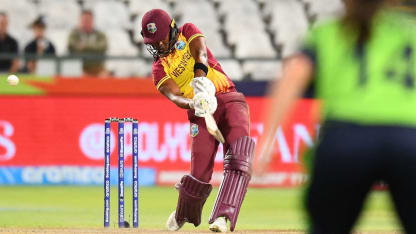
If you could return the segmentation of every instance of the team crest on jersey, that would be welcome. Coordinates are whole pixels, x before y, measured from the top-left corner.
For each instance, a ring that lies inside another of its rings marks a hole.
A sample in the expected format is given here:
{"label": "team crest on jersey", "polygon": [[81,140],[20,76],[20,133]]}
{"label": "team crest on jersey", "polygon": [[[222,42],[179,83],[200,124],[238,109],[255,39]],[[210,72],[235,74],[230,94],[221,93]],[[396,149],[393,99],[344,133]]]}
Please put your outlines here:
{"label": "team crest on jersey", "polygon": [[147,29],[149,32],[154,34],[157,30],[156,24],[154,23],[148,23],[147,25]]}
{"label": "team crest on jersey", "polygon": [[190,133],[192,137],[198,136],[197,135],[199,132],[198,125],[196,124],[192,124],[191,126]]}
{"label": "team crest on jersey", "polygon": [[184,41],[180,40],[177,42],[176,41],[175,48],[178,50],[183,50],[185,48],[186,44]]}

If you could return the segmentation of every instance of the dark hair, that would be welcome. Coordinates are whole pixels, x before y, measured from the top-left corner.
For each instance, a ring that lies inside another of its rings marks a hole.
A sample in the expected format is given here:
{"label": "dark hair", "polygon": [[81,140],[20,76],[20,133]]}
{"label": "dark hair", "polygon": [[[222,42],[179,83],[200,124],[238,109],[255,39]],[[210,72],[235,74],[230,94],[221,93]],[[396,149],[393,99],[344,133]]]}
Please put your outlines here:
{"label": "dark hair", "polygon": [[389,0],[345,0],[346,10],[346,14],[343,21],[347,26],[349,30],[352,30],[358,34],[357,43],[359,44],[363,44],[369,40],[371,36],[371,25],[374,17],[384,3]]}
{"label": "dark hair", "polygon": [[46,28],[46,24],[43,18],[43,16],[40,16],[38,17],[34,20],[30,26],[33,27],[35,27]]}

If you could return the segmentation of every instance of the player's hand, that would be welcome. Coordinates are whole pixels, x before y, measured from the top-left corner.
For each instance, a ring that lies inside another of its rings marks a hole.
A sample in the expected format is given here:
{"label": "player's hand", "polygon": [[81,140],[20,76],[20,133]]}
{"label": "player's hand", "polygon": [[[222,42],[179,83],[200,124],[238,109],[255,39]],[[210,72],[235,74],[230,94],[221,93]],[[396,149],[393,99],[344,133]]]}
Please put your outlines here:
{"label": "player's hand", "polygon": [[259,159],[259,156],[256,156],[257,158],[255,162],[253,164],[253,169],[252,176],[259,177],[263,177],[265,174],[267,170],[269,163],[269,161],[267,160],[262,159],[264,158]]}
{"label": "player's hand", "polygon": [[255,155],[253,162],[253,176],[260,177],[264,176],[273,157],[274,152],[273,151],[273,135],[267,135],[269,136],[264,136],[260,139],[258,144],[256,148]]}
{"label": "player's hand", "polygon": [[194,94],[200,93],[201,92],[205,92],[209,95],[211,96],[215,96],[216,90],[216,89],[212,81],[205,77],[195,77],[191,82],[191,86],[194,90]]}
{"label": "player's hand", "polygon": [[[215,96],[211,95],[209,95],[205,92],[196,93],[192,101],[193,103],[193,107],[195,111],[195,115],[199,117],[204,117],[205,112],[208,111],[208,113],[213,114],[214,114],[217,108],[217,100]],[[208,110],[205,110],[203,103],[205,102]]]}

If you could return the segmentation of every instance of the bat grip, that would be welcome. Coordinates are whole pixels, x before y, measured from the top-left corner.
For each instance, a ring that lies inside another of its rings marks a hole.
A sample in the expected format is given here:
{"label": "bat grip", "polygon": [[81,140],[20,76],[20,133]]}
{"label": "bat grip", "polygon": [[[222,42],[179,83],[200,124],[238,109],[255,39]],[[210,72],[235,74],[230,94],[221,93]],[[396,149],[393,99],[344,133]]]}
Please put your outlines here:
{"label": "bat grip", "polygon": [[209,108],[207,102],[205,100],[201,100],[201,104],[203,109],[204,109],[206,113],[209,113]]}

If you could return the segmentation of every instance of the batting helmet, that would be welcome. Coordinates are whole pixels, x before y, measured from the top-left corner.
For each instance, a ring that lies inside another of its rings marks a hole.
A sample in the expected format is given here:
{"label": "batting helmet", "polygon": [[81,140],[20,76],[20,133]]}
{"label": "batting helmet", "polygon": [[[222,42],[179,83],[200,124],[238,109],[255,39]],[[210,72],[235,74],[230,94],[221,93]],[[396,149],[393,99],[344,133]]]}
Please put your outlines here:
{"label": "batting helmet", "polygon": [[[164,10],[158,9],[152,9],[145,14],[142,19],[142,29],[141,34],[143,37],[148,51],[152,54],[155,59],[168,55],[173,49],[178,37],[179,31],[174,19],[171,18]],[[167,49],[161,49],[154,45],[154,44],[159,42],[165,39],[169,34],[169,44]]]}

